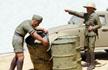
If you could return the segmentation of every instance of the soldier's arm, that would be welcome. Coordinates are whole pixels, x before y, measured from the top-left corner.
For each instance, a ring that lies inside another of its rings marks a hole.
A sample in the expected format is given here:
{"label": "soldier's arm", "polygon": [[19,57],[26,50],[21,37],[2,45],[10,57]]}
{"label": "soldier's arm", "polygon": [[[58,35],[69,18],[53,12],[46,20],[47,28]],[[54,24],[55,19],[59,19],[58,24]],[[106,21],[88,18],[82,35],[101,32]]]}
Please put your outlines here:
{"label": "soldier's arm", "polygon": [[43,30],[45,29],[41,27],[37,27],[34,29],[39,30]]}
{"label": "soldier's arm", "polygon": [[96,29],[98,29],[102,27],[102,26],[98,15],[97,15],[93,18],[95,18],[95,23],[96,21],[97,25],[93,26],[94,31]]}
{"label": "soldier's arm", "polygon": [[40,35],[37,34],[36,30],[33,29],[31,25],[27,24],[24,26],[24,30],[28,32],[33,38],[38,40],[41,41],[44,46],[48,46],[48,41],[40,36]]}
{"label": "soldier's arm", "polygon": [[34,32],[30,32],[30,34],[33,38],[38,40],[42,42],[44,46],[48,46],[48,41],[40,36],[40,35],[37,34],[36,31]]}
{"label": "soldier's arm", "polygon": [[72,15],[74,15],[81,18],[84,18],[84,13],[77,12],[72,10],[65,9],[65,12],[67,12]]}
{"label": "soldier's arm", "polygon": [[48,30],[44,28],[40,27],[36,27],[35,29],[37,30],[41,30],[45,32],[46,33],[48,33]]}

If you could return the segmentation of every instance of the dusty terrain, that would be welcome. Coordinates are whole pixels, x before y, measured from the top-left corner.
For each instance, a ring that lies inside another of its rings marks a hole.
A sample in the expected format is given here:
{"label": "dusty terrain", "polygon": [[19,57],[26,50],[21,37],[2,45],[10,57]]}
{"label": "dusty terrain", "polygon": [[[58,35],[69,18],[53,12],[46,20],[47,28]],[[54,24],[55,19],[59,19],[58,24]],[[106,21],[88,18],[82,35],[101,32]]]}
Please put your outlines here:
{"label": "dusty terrain", "polygon": [[[108,53],[104,52],[96,52],[96,56],[97,60],[99,63],[100,64],[97,64],[95,69],[93,70],[108,70]],[[0,70],[8,70],[10,65],[10,61],[11,63],[12,58],[14,55],[14,53],[11,53],[7,54],[0,54]],[[23,70],[29,70],[33,68],[33,66],[30,59],[28,52],[25,52],[25,57]],[[83,70],[86,70],[86,67],[83,67]],[[83,59],[84,59],[84,55],[82,54]],[[83,60],[82,63],[84,63]]]}

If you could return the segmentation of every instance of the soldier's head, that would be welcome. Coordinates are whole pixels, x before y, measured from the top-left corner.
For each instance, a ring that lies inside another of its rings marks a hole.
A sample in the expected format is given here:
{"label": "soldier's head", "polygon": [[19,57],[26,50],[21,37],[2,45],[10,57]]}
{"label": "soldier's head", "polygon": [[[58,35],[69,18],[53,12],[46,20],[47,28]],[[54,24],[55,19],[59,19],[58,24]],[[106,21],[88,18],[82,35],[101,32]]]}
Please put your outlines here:
{"label": "soldier's head", "polygon": [[96,9],[96,7],[94,3],[93,2],[89,2],[89,4],[88,2],[86,6],[83,7],[86,8],[87,12],[87,13],[91,13],[95,11]]}
{"label": "soldier's head", "polygon": [[43,18],[41,16],[37,15],[33,15],[32,20],[32,25],[33,27],[40,26],[38,25],[42,22]]}

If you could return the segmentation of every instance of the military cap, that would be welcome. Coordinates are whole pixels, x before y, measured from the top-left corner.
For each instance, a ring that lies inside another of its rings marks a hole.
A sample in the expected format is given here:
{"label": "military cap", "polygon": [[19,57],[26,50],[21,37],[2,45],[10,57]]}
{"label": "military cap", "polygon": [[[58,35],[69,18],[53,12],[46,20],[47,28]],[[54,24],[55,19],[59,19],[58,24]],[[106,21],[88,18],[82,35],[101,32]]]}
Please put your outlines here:
{"label": "military cap", "polygon": [[33,15],[32,20],[37,20],[41,21],[43,19],[42,16],[37,15]]}

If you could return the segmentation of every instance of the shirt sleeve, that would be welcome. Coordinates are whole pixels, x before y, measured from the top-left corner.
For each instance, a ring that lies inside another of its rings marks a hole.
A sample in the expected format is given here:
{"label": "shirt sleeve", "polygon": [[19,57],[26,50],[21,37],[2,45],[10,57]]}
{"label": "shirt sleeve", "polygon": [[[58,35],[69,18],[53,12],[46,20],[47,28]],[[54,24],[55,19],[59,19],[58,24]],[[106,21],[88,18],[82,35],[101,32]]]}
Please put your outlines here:
{"label": "shirt sleeve", "polygon": [[26,24],[24,27],[24,30],[28,32],[30,35],[31,31],[32,33],[35,32],[35,28],[34,30],[33,28],[30,24]]}
{"label": "shirt sleeve", "polygon": [[97,23],[93,28],[94,30],[97,29],[101,28],[102,26],[98,15],[96,15],[95,17],[94,15],[95,21],[95,23]]}
{"label": "shirt sleeve", "polygon": [[71,14],[81,18],[84,18],[84,13],[79,12],[71,10],[70,9],[69,14]]}

